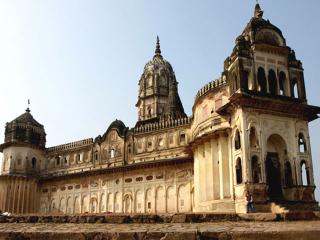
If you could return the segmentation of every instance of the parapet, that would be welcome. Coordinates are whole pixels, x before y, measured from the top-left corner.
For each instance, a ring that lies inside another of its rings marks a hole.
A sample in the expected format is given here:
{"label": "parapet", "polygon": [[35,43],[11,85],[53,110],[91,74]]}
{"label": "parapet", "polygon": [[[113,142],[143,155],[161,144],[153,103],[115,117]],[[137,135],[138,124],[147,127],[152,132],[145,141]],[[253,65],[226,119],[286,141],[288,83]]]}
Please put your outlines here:
{"label": "parapet", "polygon": [[93,138],[88,138],[83,140],[72,142],[69,143],[56,146],[50,147],[46,149],[48,153],[51,153],[57,151],[69,150],[72,149],[86,146],[94,144],[93,143]]}

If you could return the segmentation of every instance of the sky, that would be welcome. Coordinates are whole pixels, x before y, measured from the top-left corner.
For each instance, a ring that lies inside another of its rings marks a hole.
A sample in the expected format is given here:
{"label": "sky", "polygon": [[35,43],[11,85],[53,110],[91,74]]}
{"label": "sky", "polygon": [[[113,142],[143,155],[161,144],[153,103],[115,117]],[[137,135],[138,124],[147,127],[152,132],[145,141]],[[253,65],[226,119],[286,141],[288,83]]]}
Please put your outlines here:
{"label": "sky", "polygon": [[[160,37],[162,55],[172,64],[179,82],[179,91],[186,113],[190,115],[195,96],[198,90],[208,82],[219,77],[223,69],[223,61],[231,52],[236,38],[253,15],[255,0],[158,0],[117,0],[111,1],[103,0],[20,0],[0,0],[0,138],[4,139],[4,131],[5,123],[22,114],[27,107],[27,98],[31,101],[30,108],[35,119],[44,125],[47,135],[47,147],[102,135],[113,120],[120,119],[129,127],[133,127],[137,119],[137,111],[135,105],[138,93],[138,82],[146,62],[150,60],[154,54],[156,35]],[[318,72],[320,68],[320,33],[318,12],[320,8],[320,1],[316,0],[303,1],[299,0],[259,0],[265,17],[282,30],[288,45],[294,49],[297,57],[303,62],[308,103],[314,105],[320,105]],[[316,191],[320,201],[320,119],[310,123],[310,128],[315,180],[319,187]]]}

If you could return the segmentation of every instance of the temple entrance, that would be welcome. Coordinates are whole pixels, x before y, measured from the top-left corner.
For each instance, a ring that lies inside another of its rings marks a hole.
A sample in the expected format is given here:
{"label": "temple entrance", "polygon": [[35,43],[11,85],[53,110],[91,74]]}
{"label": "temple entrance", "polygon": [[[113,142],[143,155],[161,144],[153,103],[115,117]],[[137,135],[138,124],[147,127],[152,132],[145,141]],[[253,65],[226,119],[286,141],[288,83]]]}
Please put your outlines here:
{"label": "temple entrance", "polygon": [[286,142],[281,136],[277,134],[273,134],[268,138],[267,143],[267,154],[265,162],[266,181],[268,188],[268,195],[271,200],[283,200],[282,185],[282,174],[284,167],[284,163],[288,160]]}
{"label": "temple entrance", "polygon": [[281,172],[279,160],[279,157],[277,153],[267,153],[266,166],[266,173],[268,188],[268,194],[271,200],[277,200],[282,199],[282,193],[281,176]]}

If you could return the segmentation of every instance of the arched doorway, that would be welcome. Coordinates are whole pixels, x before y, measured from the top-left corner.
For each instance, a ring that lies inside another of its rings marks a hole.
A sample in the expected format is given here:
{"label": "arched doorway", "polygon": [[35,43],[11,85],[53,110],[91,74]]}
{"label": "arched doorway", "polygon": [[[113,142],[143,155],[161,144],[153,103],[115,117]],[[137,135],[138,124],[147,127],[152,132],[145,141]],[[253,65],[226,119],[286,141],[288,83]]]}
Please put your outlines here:
{"label": "arched doorway", "polygon": [[97,213],[98,207],[97,209],[98,203],[98,202],[96,198],[91,198],[91,207],[90,212],[93,213]]}
{"label": "arched doorway", "polygon": [[285,142],[281,136],[277,134],[273,134],[268,138],[267,145],[267,155],[265,165],[266,173],[266,177],[268,188],[268,195],[271,200],[280,200],[283,198],[282,191],[282,168],[281,166],[284,158],[287,153],[286,146]]}
{"label": "arched doorway", "polygon": [[127,193],[124,197],[124,209],[125,213],[131,213],[132,211],[132,196],[128,194]]}
{"label": "arched doorway", "polygon": [[157,188],[156,193],[156,213],[164,213],[165,211],[165,192],[164,187],[161,186]]}

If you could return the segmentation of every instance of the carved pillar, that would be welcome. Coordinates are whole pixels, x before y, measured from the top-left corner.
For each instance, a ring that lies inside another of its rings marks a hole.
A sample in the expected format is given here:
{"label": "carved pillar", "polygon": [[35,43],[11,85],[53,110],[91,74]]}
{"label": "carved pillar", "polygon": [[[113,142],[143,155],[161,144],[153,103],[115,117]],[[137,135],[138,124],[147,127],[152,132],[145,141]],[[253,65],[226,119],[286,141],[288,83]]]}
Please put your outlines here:
{"label": "carved pillar", "polygon": [[223,165],[223,158],[222,145],[221,141],[222,141],[221,137],[219,135],[218,142],[218,157],[219,171],[219,175],[220,191],[220,199],[224,199],[224,190],[223,192],[224,187],[224,183],[223,178],[224,178]]}

